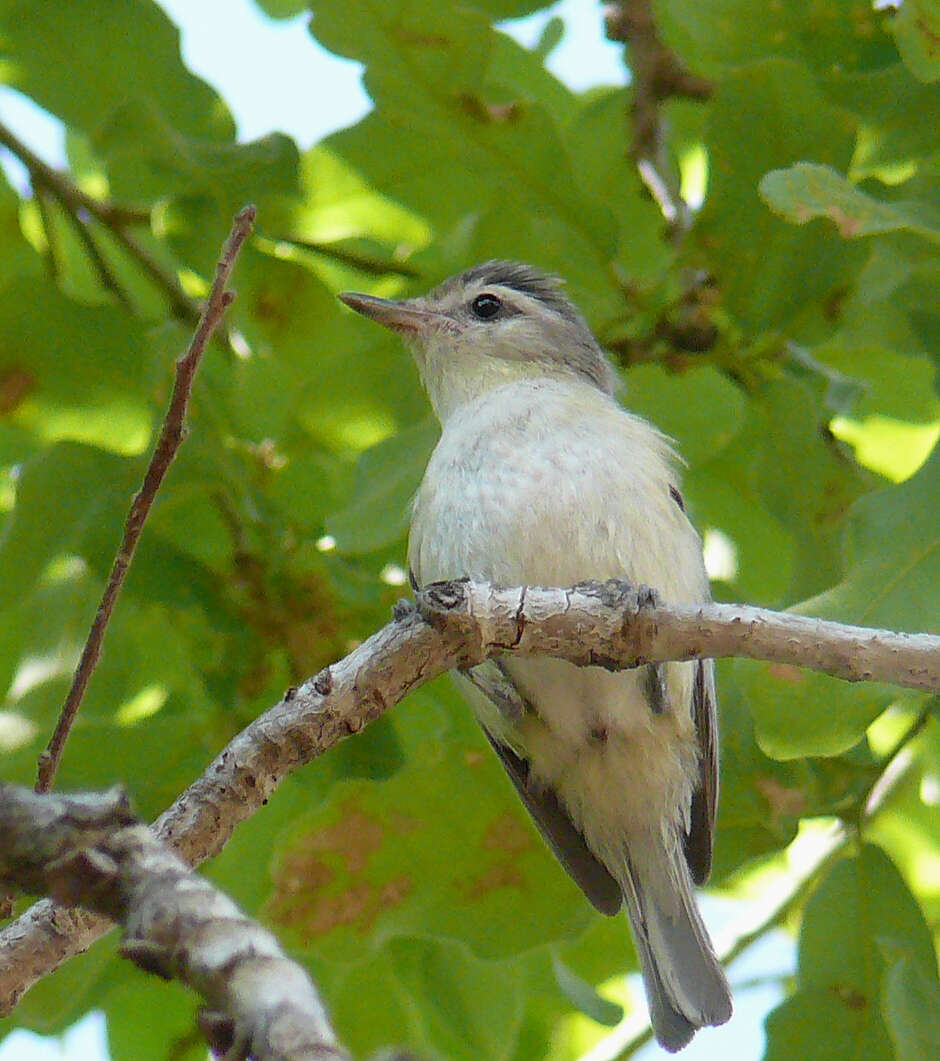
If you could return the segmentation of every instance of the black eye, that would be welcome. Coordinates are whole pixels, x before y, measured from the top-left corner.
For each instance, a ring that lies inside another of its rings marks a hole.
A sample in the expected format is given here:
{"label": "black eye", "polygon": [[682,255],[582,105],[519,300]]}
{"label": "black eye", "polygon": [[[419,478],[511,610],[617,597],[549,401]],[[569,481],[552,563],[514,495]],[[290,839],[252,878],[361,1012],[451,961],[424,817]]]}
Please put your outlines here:
{"label": "black eye", "polygon": [[475,316],[483,320],[489,320],[495,317],[499,312],[502,307],[502,300],[492,293],[484,293],[477,296],[471,303],[471,309]]}

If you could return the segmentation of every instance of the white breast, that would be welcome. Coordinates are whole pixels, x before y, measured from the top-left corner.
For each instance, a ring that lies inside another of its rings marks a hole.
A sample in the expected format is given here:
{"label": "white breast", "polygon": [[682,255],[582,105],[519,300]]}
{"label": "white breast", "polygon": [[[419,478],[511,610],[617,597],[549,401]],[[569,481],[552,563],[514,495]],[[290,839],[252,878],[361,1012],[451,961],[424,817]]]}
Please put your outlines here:
{"label": "white breast", "polygon": [[668,445],[659,433],[592,386],[575,380],[540,379],[513,383],[466,404],[447,420],[416,499],[409,558],[419,582],[463,576],[512,584],[567,585],[585,578],[623,577],[654,586],[669,600],[696,600],[708,597],[699,538],[668,490],[677,480]]}
{"label": "white breast", "polygon": [[[693,601],[709,597],[699,538],[668,488],[677,481],[671,451],[661,435],[587,382],[544,379],[515,382],[460,407],[447,421],[416,499],[409,554],[418,583],[463,576],[508,585],[566,586],[585,579],[623,578],[657,588],[666,600]],[[697,755],[691,709],[692,664],[669,664],[668,692],[678,711],[654,718],[645,695],[645,672],[610,673],[547,659],[505,660],[512,678],[537,710],[517,728],[497,719],[497,735],[529,759],[534,775],[558,790],[576,821],[599,851],[644,822],[662,820],[664,806],[680,817],[688,808]],[[609,813],[593,813],[606,805]]]}

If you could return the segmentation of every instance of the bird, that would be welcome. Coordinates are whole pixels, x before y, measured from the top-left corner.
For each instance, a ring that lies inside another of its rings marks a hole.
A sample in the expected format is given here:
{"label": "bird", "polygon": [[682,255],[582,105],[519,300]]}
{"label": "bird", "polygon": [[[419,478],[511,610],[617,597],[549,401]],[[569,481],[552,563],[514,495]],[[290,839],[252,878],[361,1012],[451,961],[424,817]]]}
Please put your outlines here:
{"label": "bird", "polygon": [[[407,554],[415,589],[435,581],[466,578],[507,586],[569,586],[588,580],[622,579],[665,602],[692,603],[711,599],[700,537],[690,522],[679,486],[679,460],[669,439],[616,400],[616,372],[558,277],[521,262],[493,259],[454,275],[421,297],[393,300],[350,291],[337,296],[350,308],[399,334],[410,349],[442,432],[414,500]],[[718,789],[717,705],[712,660],[671,662],[615,672],[554,659],[502,657],[453,673],[491,745],[550,849],[594,906],[608,916],[626,907],[656,1038],[669,1053],[681,1050],[701,1027],[724,1024],[732,1016],[732,993],[697,906],[693,885],[705,883],[710,871]]]}

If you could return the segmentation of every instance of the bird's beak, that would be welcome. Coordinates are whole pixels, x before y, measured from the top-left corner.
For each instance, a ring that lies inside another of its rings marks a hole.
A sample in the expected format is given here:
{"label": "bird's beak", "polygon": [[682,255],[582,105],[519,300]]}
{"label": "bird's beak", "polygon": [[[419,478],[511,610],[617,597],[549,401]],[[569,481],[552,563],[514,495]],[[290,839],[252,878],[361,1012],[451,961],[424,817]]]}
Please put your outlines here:
{"label": "bird's beak", "polygon": [[411,334],[427,331],[430,327],[440,326],[450,320],[442,314],[421,308],[409,301],[390,300],[353,292],[345,292],[338,295],[339,299],[353,310],[401,334]]}
{"label": "bird's beak", "polygon": [[361,295],[353,291],[344,291],[338,298],[351,309],[396,332],[414,332],[423,331],[440,319],[440,314],[418,308],[413,302],[399,301],[389,298],[377,298],[372,295]]}

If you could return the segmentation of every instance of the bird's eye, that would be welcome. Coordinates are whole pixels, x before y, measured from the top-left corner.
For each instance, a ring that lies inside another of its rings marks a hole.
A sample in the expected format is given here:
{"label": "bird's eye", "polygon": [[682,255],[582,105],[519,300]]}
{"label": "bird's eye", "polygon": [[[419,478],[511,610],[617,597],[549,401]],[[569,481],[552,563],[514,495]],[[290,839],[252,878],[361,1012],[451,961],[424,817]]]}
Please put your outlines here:
{"label": "bird's eye", "polygon": [[471,306],[472,311],[477,318],[484,320],[489,320],[495,317],[499,312],[502,307],[502,300],[492,293],[484,293],[479,295],[472,301]]}

